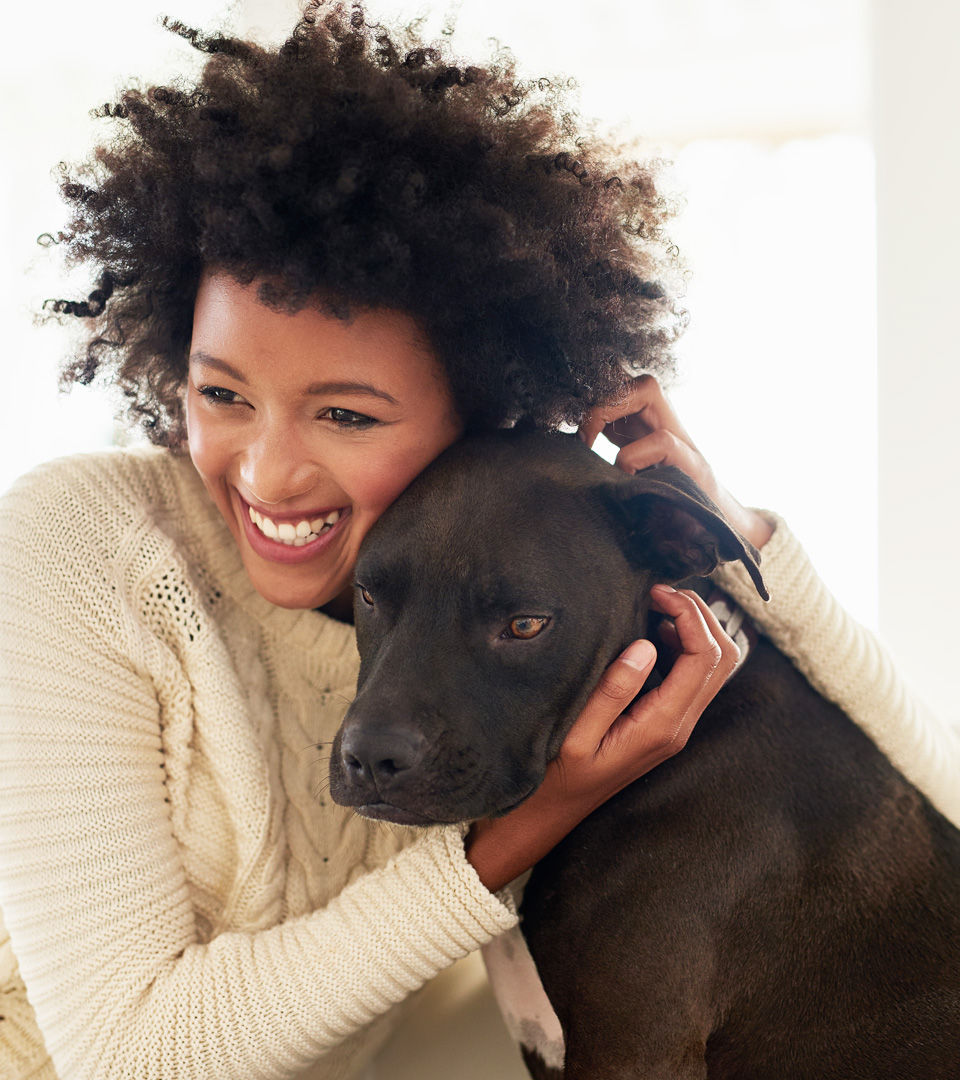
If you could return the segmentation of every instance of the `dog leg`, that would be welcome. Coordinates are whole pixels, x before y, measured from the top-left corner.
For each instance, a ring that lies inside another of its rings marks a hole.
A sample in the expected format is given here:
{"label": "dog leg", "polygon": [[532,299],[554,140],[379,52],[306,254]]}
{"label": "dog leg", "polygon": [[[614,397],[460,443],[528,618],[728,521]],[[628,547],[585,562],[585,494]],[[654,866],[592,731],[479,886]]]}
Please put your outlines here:
{"label": "dog leg", "polygon": [[[508,1030],[520,1046],[527,1066],[535,1080],[552,1080],[561,1076],[564,1057],[564,1041],[561,1025],[545,992],[535,965],[519,927],[515,927],[495,938],[482,948],[482,953],[490,984]],[[522,886],[514,883],[515,895],[522,895]]]}
{"label": "dog leg", "polygon": [[563,1068],[553,1068],[546,1063],[537,1050],[532,1050],[525,1046],[521,1045],[521,1051],[524,1062],[533,1080],[567,1080]]}

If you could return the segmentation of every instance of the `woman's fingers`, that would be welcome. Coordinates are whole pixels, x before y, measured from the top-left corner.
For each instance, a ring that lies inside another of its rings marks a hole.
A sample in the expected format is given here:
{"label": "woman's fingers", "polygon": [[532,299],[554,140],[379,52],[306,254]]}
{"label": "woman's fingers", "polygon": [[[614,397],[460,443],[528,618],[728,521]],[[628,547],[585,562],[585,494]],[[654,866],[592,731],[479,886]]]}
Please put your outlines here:
{"label": "woman's fingers", "polygon": [[599,407],[591,411],[580,430],[581,437],[590,447],[601,432],[614,444],[621,447],[661,430],[669,431],[695,449],[694,445],[656,379],[649,375],[642,375],[631,382],[624,397],[612,405]]}
{"label": "woman's fingers", "polygon": [[630,747],[647,761],[645,771],[682,749],[700,716],[734,668],[739,657],[739,649],[724,631],[716,617],[703,600],[694,592],[673,590],[668,586],[655,586],[651,591],[653,607],[671,618],[682,651],[664,681],[635,702],[610,728],[603,751],[629,757]]}
{"label": "woman's fingers", "polygon": [[676,466],[693,478],[711,495],[716,488],[716,481],[708,464],[683,426],[673,407],[654,378],[645,374],[633,381],[625,397],[613,407],[601,408],[592,412],[582,430],[586,441],[590,446],[600,432],[621,449],[615,461],[618,468],[630,474],[655,465],[668,464]]}
{"label": "woman's fingers", "polygon": [[683,651],[664,683],[634,702],[653,666],[656,652],[650,641],[635,641],[609,666],[565,740],[557,759],[550,763],[542,786],[504,818],[475,822],[467,842],[467,854],[487,888],[497,889],[545,855],[559,840],[602,803],[681,748],[699,716],[725,679],[740,653],[698,595],[657,586],[650,592],[654,607],[673,620]]}
{"label": "woman's fingers", "polygon": [[665,758],[683,747],[699,717],[735,668],[740,656],[740,649],[725,632],[706,602],[694,592],[673,590],[669,586],[659,585],[651,589],[652,606],[671,619],[682,650],[664,681],[637,702],[623,717],[624,724],[655,724]]}
{"label": "woman's fingers", "polygon": [[600,432],[621,449],[615,463],[621,470],[631,474],[654,465],[669,464],[679,468],[694,480],[715,502],[735,529],[758,548],[762,548],[772,534],[772,526],[755,511],[744,507],[718,482],[713,471],[686,430],[655,378],[645,374],[633,380],[621,401],[592,410],[580,428],[579,435],[591,448]]}
{"label": "woman's fingers", "polygon": [[[713,613],[697,594],[656,585],[651,591],[652,606],[671,619],[682,651],[664,682],[635,700],[652,668],[655,651],[650,642],[636,641],[608,668],[561,748],[560,763],[567,776],[566,788],[596,795],[602,801],[682,748],[700,715],[721,687],[739,659],[739,649],[726,634]],[[640,666],[632,669],[630,659],[639,660]]]}
{"label": "woman's fingers", "polygon": [[[610,405],[602,405],[593,409],[581,425],[579,431],[580,438],[591,448],[598,435],[609,426],[613,435],[612,427],[617,420],[636,417],[633,424],[642,423],[642,414],[644,402],[637,399],[643,396],[642,391],[646,386],[647,376],[642,376],[630,384],[626,395],[619,401]],[[633,438],[641,437],[652,429],[648,428],[637,433]]]}
{"label": "woman's fingers", "polygon": [[567,736],[561,750],[561,756],[565,762],[576,763],[591,759],[595,756],[610,728],[640,692],[656,661],[656,649],[650,641],[642,639],[634,642],[607,668]]}
{"label": "woman's fingers", "polygon": [[633,380],[625,397],[614,405],[595,409],[581,428],[581,437],[591,446],[600,432],[621,449],[615,461],[618,468],[631,474],[654,465],[669,464],[679,468],[696,481],[713,498],[717,491],[716,480],[708,464],[681,423],[676,413],[653,376],[645,375]]}
{"label": "woman's fingers", "polygon": [[713,496],[717,489],[715,477],[708,463],[696,449],[669,430],[659,429],[641,440],[624,445],[617,456],[615,465],[623,471],[632,474],[654,465],[670,464],[677,467],[697,482],[704,491]]}

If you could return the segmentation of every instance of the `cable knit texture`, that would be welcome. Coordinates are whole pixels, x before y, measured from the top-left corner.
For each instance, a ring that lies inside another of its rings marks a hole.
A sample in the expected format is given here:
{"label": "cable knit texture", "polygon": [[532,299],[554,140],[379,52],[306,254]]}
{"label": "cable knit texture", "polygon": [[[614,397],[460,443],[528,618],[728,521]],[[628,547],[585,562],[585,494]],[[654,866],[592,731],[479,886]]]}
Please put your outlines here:
{"label": "cable knit texture", "polygon": [[[484,889],[465,857],[459,829],[411,830],[378,826],[332,804],[326,794],[326,756],[354,688],[358,662],[352,630],[317,613],[276,608],[257,595],[242,569],[235,543],[188,461],[152,448],[86,456],[53,463],[22,479],[4,499],[0,519],[0,904],[8,932],[0,925],[0,1070],[3,1080],[344,1078],[353,1075],[383,1044],[404,998],[443,968],[516,923],[514,911]],[[956,821],[960,814],[947,780],[960,762],[959,740],[919,711],[872,637],[850,620],[827,595],[786,527],[780,524],[763,557],[774,601],[764,610],[731,569],[721,572],[723,583],[821,690],[848,709],[900,767]]]}
{"label": "cable knit texture", "polygon": [[325,791],[328,750],[355,688],[358,660],[352,629],[315,612],[278,609],[256,594],[242,567],[234,541],[187,459],[147,448],[52,462],[20,482],[4,497],[0,526],[0,904],[9,935],[0,928],[0,1069],[3,1080],[96,1078],[331,1078],[352,1076],[386,1039],[395,1005],[445,967],[516,922],[514,911],[484,888],[465,858],[459,829],[413,830],[377,825],[332,804]]}

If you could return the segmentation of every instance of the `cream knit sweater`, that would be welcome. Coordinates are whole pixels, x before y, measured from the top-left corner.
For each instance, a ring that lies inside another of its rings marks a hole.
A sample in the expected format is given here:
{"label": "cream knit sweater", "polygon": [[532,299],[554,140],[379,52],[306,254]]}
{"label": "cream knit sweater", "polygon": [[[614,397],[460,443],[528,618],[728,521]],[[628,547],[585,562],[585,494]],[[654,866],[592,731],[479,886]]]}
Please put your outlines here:
{"label": "cream knit sweater", "polygon": [[[92,455],[51,463],[23,480],[5,497],[0,522],[0,905],[9,935],[0,927],[0,1072],[4,1080],[92,1078],[190,1080],[349,1077],[378,1050],[399,1010],[395,1006],[437,972],[516,922],[512,910],[484,888],[465,859],[460,831],[387,829],[332,805],[325,788],[326,755],[354,688],[358,659],[351,629],[314,612],[276,609],[253,591],[226,527],[187,460],[148,449]],[[774,601],[763,610],[735,569],[724,568],[722,582],[821,690],[841,704],[954,822],[960,822],[960,738],[925,715],[905,690],[876,642],[833,603],[787,529],[780,522],[763,558]]]}

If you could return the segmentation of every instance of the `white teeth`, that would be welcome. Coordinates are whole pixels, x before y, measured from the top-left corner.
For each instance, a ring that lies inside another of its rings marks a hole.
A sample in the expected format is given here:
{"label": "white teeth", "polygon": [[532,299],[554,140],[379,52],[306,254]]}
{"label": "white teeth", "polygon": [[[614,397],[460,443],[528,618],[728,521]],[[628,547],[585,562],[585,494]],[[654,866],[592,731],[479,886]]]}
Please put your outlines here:
{"label": "white teeth", "polygon": [[271,519],[249,507],[249,516],[264,535],[287,546],[301,547],[311,542],[327,531],[339,520],[340,511],[336,510],[312,521],[302,520],[296,526],[287,522],[277,524]]}

